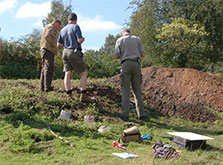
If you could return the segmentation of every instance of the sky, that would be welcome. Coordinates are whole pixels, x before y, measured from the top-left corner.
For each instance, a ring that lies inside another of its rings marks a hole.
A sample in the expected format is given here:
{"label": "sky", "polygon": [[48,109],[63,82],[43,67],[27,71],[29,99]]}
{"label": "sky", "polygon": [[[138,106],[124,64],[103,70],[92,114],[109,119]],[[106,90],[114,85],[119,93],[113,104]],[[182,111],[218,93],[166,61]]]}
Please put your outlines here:
{"label": "sky", "polygon": [[[105,43],[105,39],[109,34],[116,35],[121,33],[121,29],[125,28],[132,13],[132,9],[127,9],[130,5],[131,0],[71,0],[72,11],[76,13],[78,17],[78,23],[82,31],[82,35],[85,37],[85,41],[82,46],[85,49],[98,49],[102,47]],[[51,10],[51,0],[0,0],[0,29],[1,27],[0,37],[4,39],[9,40],[13,38],[16,39],[26,35],[32,33],[33,29],[43,29],[42,20],[43,18],[47,17],[47,15]],[[63,2],[70,2],[67,0],[63,0]]]}

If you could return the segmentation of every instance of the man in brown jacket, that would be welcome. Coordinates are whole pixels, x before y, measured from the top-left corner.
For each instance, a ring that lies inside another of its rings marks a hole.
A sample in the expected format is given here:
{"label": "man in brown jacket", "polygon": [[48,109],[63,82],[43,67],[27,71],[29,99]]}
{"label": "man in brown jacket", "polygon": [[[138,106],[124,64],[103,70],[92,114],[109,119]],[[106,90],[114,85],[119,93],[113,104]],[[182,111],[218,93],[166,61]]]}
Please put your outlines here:
{"label": "man in brown jacket", "polygon": [[44,92],[54,91],[53,90],[53,86],[52,88],[51,83],[53,78],[54,68],[54,57],[57,53],[58,52],[57,43],[58,32],[61,28],[61,22],[60,20],[56,20],[51,23],[45,26],[45,27],[43,30],[40,43],[40,47],[42,62],[42,67],[40,79],[40,90]]}

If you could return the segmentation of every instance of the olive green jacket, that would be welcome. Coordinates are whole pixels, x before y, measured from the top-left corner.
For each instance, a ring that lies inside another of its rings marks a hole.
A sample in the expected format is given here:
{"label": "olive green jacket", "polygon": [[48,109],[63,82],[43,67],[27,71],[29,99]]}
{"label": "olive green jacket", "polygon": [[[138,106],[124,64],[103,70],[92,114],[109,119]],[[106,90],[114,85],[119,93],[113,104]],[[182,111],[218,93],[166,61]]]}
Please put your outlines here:
{"label": "olive green jacket", "polygon": [[41,49],[46,49],[50,51],[56,55],[58,51],[57,45],[57,41],[58,35],[57,30],[52,24],[48,24],[43,30],[40,42],[40,49],[43,50]]}

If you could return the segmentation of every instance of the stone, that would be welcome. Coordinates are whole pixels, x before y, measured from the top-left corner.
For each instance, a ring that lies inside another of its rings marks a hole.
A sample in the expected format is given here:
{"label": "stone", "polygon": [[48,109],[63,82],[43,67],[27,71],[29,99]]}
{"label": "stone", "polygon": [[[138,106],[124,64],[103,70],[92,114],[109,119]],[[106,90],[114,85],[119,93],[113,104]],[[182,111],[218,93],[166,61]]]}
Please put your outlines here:
{"label": "stone", "polygon": [[84,117],[84,121],[87,123],[92,123],[96,122],[96,117],[94,116],[85,115]]}
{"label": "stone", "polygon": [[101,126],[97,129],[99,130],[97,131],[101,133],[110,131],[111,128],[106,126]]}
{"label": "stone", "polygon": [[70,120],[72,115],[72,113],[64,110],[62,110],[59,117],[57,118],[64,120]]}

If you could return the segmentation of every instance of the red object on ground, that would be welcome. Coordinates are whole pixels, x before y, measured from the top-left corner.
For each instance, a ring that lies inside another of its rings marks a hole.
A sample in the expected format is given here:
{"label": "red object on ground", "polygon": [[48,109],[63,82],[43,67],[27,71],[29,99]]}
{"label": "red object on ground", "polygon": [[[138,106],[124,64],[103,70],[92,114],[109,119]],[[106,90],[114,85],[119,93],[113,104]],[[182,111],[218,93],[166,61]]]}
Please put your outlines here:
{"label": "red object on ground", "polygon": [[124,146],[123,148],[123,144],[113,141],[112,146],[115,147],[122,149],[126,149]]}

